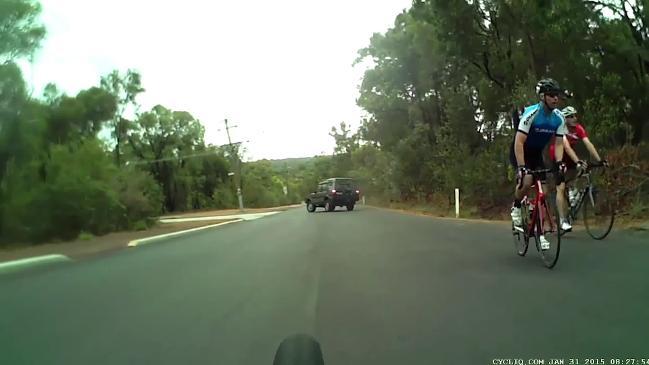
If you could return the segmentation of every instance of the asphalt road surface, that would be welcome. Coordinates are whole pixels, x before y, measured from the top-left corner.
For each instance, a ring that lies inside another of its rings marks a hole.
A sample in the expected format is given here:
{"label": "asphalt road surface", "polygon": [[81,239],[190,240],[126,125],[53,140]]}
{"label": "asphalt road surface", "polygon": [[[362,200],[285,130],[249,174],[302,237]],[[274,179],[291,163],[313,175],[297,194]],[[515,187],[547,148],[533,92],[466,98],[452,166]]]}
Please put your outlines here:
{"label": "asphalt road surface", "polygon": [[491,364],[498,359],[543,359],[547,365],[550,358],[569,359],[605,358],[649,358],[649,240],[646,234],[615,231],[604,242],[593,241],[583,232],[572,232],[564,242],[560,259],[555,270],[546,270],[532,245],[526,258],[516,257],[508,224],[429,218],[360,206],[354,212],[308,213],[301,208],[260,219],[223,226],[91,259],[0,277],[0,364],[271,364],[276,348],[283,338],[295,333],[313,334],[321,344],[326,364]]}

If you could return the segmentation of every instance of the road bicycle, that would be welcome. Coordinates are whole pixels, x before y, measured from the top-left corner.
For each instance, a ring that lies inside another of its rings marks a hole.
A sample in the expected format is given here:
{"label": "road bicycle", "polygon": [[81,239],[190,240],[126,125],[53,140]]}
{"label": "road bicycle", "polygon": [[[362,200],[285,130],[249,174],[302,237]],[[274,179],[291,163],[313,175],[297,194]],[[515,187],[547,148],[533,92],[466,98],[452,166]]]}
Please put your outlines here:
{"label": "road bicycle", "polygon": [[[595,185],[593,181],[594,180],[593,171],[606,166],[600,162],[589,162],[584,173],[579,176],[575,182],[579,186],[584,186],[578,189],[576,197],[570,205],[566,218],[571,225],[577,220],[579,210],[583,208],[582,213],[585,227],[587,232],[593,239],[600,240],[604,239],[610,232],[614,223],[615,211],[606,186],[600,187]],[[567,195],[564,201],[569,202]],[[566,232],[561,231],[562,235]]]}
{"label": "road bicycle", "polygon": [[[548,169],[533,170],[529,172],[533,177],[535,182],[532,186],[536,192],[534,199],[530,201],[527,195],[522,198],[521,205],[521,209],[522,223],[521,227],[516,227],[512,222],[512,231],[516,251],[519,256],[525,256],[528,250],[530,237],[534,237],[537,249],[545,266],[550,269],[555,266],[559,258],[561,238],[559,217],[556,210],[556,204],[548,204],[543,188],[545,174],[554,172],[556,170]],[[546,250],[541,249],[541,239],[546,239],[550,244],[550,248]]]}

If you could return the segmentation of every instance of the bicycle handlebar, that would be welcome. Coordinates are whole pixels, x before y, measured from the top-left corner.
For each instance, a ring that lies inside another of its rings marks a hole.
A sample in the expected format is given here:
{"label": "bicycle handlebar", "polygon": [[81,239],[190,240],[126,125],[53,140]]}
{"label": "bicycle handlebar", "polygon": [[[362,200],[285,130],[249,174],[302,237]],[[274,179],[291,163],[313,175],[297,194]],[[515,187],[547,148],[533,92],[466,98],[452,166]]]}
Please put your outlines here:
{"label": "bicycle handlebar", "polygon": [[528,173],[533,174],[538,174],[552,172],[556,171],[556,169],[539,169],[535,170],[528,170]]}
{"label": "bicycle handlebar", "polygon": [[[542,174],[555,171],[555,169],[538,169],[536,170],[528,170],[526,174],[531,176],[536,180],[542,180]],[[523,186],[523,181],[524,180],[520,179],[517,185],[519,189]]]}
{"label": "bicycle handlebar", "polygon": [[529,170],[528,169],[527,174],[534,176],[540,175],[546,173],[551,173],[556,172],[556,169],[539,169],[535,170]]}
{"label": "bicycle handlebar", "polygon": [[604,162],[598,161],[589,162],[591,161],[587,162],[587,168],[580,173],[579,176],[589,175],[588,174],[595,169],[600,168],[607,168],[608,166],[603,163]]}

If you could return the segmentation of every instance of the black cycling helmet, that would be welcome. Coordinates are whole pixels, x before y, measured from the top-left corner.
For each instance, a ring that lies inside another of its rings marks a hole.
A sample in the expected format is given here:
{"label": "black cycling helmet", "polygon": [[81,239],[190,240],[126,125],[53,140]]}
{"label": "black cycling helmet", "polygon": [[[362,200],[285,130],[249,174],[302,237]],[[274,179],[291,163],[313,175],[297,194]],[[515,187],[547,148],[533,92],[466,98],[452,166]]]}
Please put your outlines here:
{"label": "black cycling helmet", "polygon": [[546,78],[539,81],[536,86],[536,90],[537,94],[553,93],[562,94],[565,92],[562,90],[558,82],[550,78]]}

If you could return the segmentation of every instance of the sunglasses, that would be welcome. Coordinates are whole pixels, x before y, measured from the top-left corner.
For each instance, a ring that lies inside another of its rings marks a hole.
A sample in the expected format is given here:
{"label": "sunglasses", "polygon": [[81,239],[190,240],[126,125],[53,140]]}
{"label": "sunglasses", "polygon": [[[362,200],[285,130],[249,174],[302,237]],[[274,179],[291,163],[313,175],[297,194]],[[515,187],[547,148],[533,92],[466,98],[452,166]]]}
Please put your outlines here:
{"label": "sunglasses", "polygon": [[574,115],[570,115],[572,116],[567,116],[566,119],[573,119],[577,117]]}
{"label": "sunglasses", "polygon": [[555,98],[559,96],[561,94],[557,92],[548,92],[544,94],[546,95],[546,96]]}

